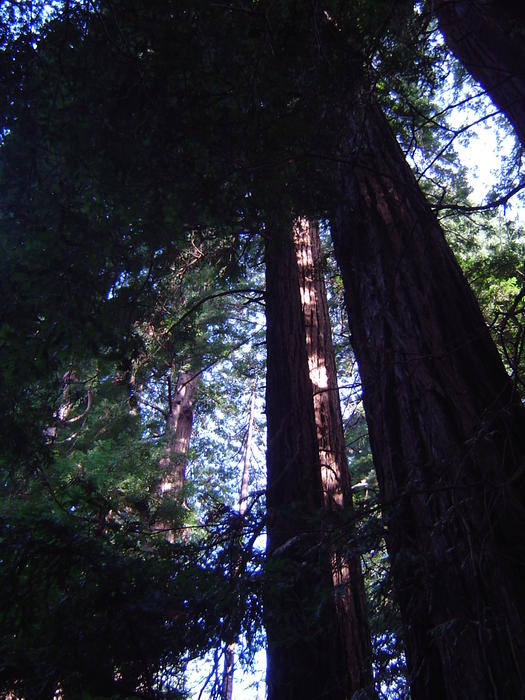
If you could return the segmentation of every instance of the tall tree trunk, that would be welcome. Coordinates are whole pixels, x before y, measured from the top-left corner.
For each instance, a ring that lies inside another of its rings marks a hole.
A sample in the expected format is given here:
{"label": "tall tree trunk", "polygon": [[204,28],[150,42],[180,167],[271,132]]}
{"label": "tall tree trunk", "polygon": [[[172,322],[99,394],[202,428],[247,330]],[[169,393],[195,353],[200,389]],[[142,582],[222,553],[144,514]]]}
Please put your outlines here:
{"label": "tall tree trunk", "polygon": [[336,254],[342,273],[353,346],[359,364],[372,449],[380,487],[393,577],[405,630],[408,666],[413,700],[432,699],[524,698],[525,690],[525,417],[523,408],[506,373],[476,301],[444,239],[443,233],[417,184],[382,113],[364,97],[359,115],[355,105],[341,159],[341,198],[333,228]]}
{"label": "tall tree trunk", "polygon": [[334,588],[338,627],[338,643],[346,652],[347,664],[345,685],[353,691],[374,689],[371,661],[372,652],[360,558],[353,546],[349,549],[340,533],[334,533],[344,512],[352,511],[352,495],[340,405],[335,360],[326,291],[322,268],[321,245],[318,223],[299,217],[294,223],[294,236],[299,276],[302,309],[304,318],[309,371],[312,386],[326,523],[331,540],[332,576]]}
{"label": "tall tree trunk", "polygon": [[[253,428],[255,412],[256,384],[256,379],[254,379],[252,387],[248,422],[242,472],[239,501],[239,507],[240,527],[239,538],[242,533],[244,516],[246,512],[249,489]],[[227,644],[224,654],[224,664],[220,695],[221,700],[232,700],[236,642],[236,639]],[[234,580],[238,578],[241,573],[241,562],[236,560],[233,564],[233,574]]]}
{"label": "tall tree trunk", "polygon": [[295,700],[299,698],[329,698],[336,700],[351,697],[350,689],[345,687],[347,658],[338,644],[338,629],[331,576],[330,550],[323,538],[323,518],[324,504],[313,402],[305,340],[305,330],[300,298],[298,272],[292,233],[292,222],[285,219],[277,226],[268,224],[266,256],[267,370],[266,404],[268,436],[267,459],[268,478],[267,495],[267,587],[265,599],[265,620],[268,643],[267,683],[269,700]]}
{"label": "tall tree trunk", "polygon": [[496,105],[502,110],[514,127],[521,142],[525,146],[525,11],[518,2],[506,0],[434,0],[433,5],[439,21],[439,26],[449,47],[465,67],[489,94]]}

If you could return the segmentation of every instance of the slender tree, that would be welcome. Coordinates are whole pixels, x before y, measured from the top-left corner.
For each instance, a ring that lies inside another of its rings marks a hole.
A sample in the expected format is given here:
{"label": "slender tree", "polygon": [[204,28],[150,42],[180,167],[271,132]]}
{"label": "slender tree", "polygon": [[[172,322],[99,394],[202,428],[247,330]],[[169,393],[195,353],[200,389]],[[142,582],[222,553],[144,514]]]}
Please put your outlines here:
{"label": "slender tree", "polygon": [[[268,427],[267,467],[268,471],[267,503],[268,509],[268,588],[265,605],[268,643],[268,693],[271,700],[305,697],[350,698],[358,691],[370,697],[374,695],[370,662],[370,643],[363,597],[359,559],[354,552],[338,545],[334,536],[335,520],[343,521],[342,509],[350,500],[348,475],[341,472],[344,449],[342,434],[324,439],[320,450],[316,412],[321,433],[329,430],[331,421],[340,420],[333,358],[326,357],[330,342],[326,308],[316,295],[321,288],[312,279],[312,255],[318,255],[306,231],[300,231],[290,220],[287,229],[283,225],[285,218],[268,226],[266,256],[267,372],[266,402]],[[328,381],[332,391],[320,390],[319,376]],[[315,392],[310,377],[315,376]],[[301,229],[307,224],[301,219]]]}
{"label": "slender tree", "polygon": [[333,604],[330,555],[321,538],[321,520],[323,497],[311,383],[309,377],[304,325],[299,292],[299,281],[291,221],[285,227],[281,220],[279,225],[270,224],[267,229],[266,270],[267,362],[266,404],[268,437],[267,458],[268,483],[267,490],[267,545],[269,581],[266,594],[265,619],[268,643],[267,683],[269,700],[315,697],[347,698],[350,690],[340,685],[346,660],[337,645],[337,619]]}
{"label": "slender tree", "polygon": [[318,224],[306,218],[296,218],[293,228],[300,285],[301,303],[304,318],[309,371],[313,389],[314,409],[318,441],[326,525],[331,544],[332,574],[338,626],[339,644],[346,650],[347,664],[343,671],[348,675],[345,684],[354,690],[372,690],[371,647],[360,555],[341,532],[336,531],[349,516],[348,533],[356,535],[352,524],[352,495],[340,405],[334,352],[326,292],[323,275],[320,237]]}
{"label": "slender tree", "polygon": [[494,102],[505,114],[515,129],[521,143],[525,145],[525,12],[518,4],[507,0],[497,2],[493,0],[433,0],[433,8],[439,20],[439,26],[449,47],[474,78],[481,83]]}
{"label": "slender tree", "polygon": [[524,410],[498,354],[477,303],[445,241],[444,236],[381,112],[365,91],[355,100],[341,159],[341,197],[333,227],[336,254],[342,273],[353,346],[359,363],[371,444],[380,487],[393,578],[403,618],[410,682],[414,699],[523,697],[525,667],[525,597],[523,591],[525,553],[523,525],[525,521],[525,419]]}
{"label": "slender tree", "polygon": [[[253,431],[255,415],[255,404],[257,383],[256,378],[253,380],[250,400],[250,404],[244,450],[243,465],[239,498],[239,536],[242,532],[248,502]],[[233,683],[235,663],[235,653],[237,640],[236,639],[227,643],[224,654],[224,662],[222,680],[220,694],[221,700],[231,700],[233,692]],[[232,562],[233,571],[232,574],[234,581],[242,575],[242,558],[241,560]]]}

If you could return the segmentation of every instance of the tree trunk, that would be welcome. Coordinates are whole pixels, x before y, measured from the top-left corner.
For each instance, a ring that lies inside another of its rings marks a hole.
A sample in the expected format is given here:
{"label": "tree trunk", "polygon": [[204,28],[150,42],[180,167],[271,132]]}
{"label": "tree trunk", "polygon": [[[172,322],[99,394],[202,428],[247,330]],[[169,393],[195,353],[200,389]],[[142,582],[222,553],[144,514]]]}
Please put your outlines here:
{"label": "tree trunk", "polygon": [[189,445],[193,422],[193,402],[200,378],[200,372],[181,372],[178,377],[174,392],[169,381],[169,410],[166,420],[165,449],[159,463],[161,478],[159,486],[160,508],[160,517],[158,521],[153,523],[153,528],[159,530],[166,530],[168,541],[175,542],[175,537],[172,520],[162,512],[165,508],[168,498],[174,500],[179,505],[183,505],[185,478]]}
{"label": "tree trunk", "polygon": [[[302,310],[304,316],[309,373],[313,388],[313,396],[326,524],[331,545],[332,572],[338,627],[338,642],[345,651],[347,660],[345,685],[353,692],[365,689],[372,693],[373,681],[371,662],[372,654],[360,557],[353,546],[349,548],[341,534],[334,531],[352,510],[352,495],[337,382],[337,376],[326,292],[322,270],[321,247],[318,224],[299,217],[294,224],[294,236],[299,276]],[[353,534],[353,525],[350,520],[349,534]]]}
{"label": "tree trunk", "polygon": [[239,513],[241,517],[244,517],[247,507],[247,502],[249,490],[250,470],[254,419],[255,415],[256,383],[256,379],[254,379],[252,389],[250,404],[249,418],[247,431],[242,473],[239,502]]}
{"label": "tree trunk", "polygon": [[229,643],[224,652],[224,663],[220,695],[221,700],[232,700],[233,692],[233,679],[234,675],[235,653],[236,643]]}
{"label": "tree trunk", "polygon": [[495,104],[502,110],[514,127],[521,142],[525,146],[525,11],[516,3],[504,0],[434,0],[433,6],[439,21],[439,26],[449,47],[465,67],[489,94]]}
{"label": "tree trunk", "polygon": [[379,481],[393,578],[404,624],[408,665],[413,699],[524,698],[525,689],[525,464],[525,412],[505,371],[477,303],[447,245],[442,232],[381,112],[364,98],[361,113],[349,117],[348,139],[341,155],[341,198],[333,228],[336,255],[342,272],[353,345],[361,375],[372,450]]}
{"label": "tree trunk", "polygon": [[267,497],[267,586],[265,598],[265,620],[268,644],[267,684],[269,700],[296,700],[300,698],[329,698],[335,700],[350,698],[351,694],[344,685],[346,657],[337,643],[337,618],[332,591],[330,549],[323,540],[323,496],[312,393],[306,349],[304,321],[301,308],[297,263],[292,234],[292,223],[284,219],[278,227],[269,223],[267,234],[266,263],[267,363],[266,403],[268,434],[267,461],[268,476]]}
{"label": "tree trunk", "polygon": [[189,372],[180,372],[173,395],[170,387],[169,410],[166,422],[166,447],[160,463],[163,475],[160,489],[163,494],[169,492],[178,497],[182,494],[185,482],[185,473],[187,462],[187,456],[193,421],[193,402],[200,378],[200,372],[195,373]]}

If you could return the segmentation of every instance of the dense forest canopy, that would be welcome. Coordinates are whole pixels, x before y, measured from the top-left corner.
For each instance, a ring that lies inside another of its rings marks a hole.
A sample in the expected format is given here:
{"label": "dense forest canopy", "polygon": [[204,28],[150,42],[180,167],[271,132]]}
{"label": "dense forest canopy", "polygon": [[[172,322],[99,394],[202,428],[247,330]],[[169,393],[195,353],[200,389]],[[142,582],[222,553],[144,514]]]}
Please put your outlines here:
{"label": "dense forest canopy", "polygon": [[[262,697],[263,688],[239,690],[241,675],[251,679],[255,655],[266,648],[266,696],[271,700],[302,698],[515,698],[525,694],[525,571],[524,248],[519,223],[503,216],[520,199],[525,118],[525,28],[523,13],[505,1],[313,0],[68,0],[54,2],[3,2],[0,8],[0,220],[1,312],[0,687],[4,697],[28,700],[125,698]],[[475,201],[454,144],[472,137],[471,126],[497,121],[497,133],[516,144],[502,161],[499,179],[484,201]]]}

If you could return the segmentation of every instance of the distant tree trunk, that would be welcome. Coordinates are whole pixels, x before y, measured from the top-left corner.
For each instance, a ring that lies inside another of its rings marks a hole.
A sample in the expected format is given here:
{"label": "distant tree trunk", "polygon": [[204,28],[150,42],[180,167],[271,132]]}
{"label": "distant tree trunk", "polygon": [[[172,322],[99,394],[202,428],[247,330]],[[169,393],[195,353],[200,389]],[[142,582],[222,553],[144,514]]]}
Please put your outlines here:
{"label": "distant tree trunk", "polygon": [[338,642],[338,626],[333,594],[329,545],[323,541],[323,518],[324,504],[311,383],[309,376],[304,323],[299,292],[299,279],[292,233],[292,222],[285,219],[277,226],[270,223],[267,230],[266,265],[267,369],[266,403],[268,434],[267,461],[268,476],[267,495],[267,589],[264,603],[268,648],[267,682],[269,700],[296,700],[300,698],[330,698],[334,700],[350,698],[352,693],[345,686],[347,659]]}
{"label": "distant tree trunk", "polygon": [[224,652],[224,662],[222,680],[220,692],[220,696],[221,700],[232,700],[233,694],[233,683],[235,659],[235,652],[236,644],[232,642],[233,643],[228,644]]}
{"label": "distant tree trunk", "polygon": [[175,496],[181,495],[184,487],[187,457],[193,422],[193,402],[200,378],[200,372],[195,373],[189,372],[180,372],[174,391],[169,390],[169,410],[166,421],[166,445],[164,453],[160,461],[163,476],[160,488],[161,492],[172,492]]}
{"label": "distant tree trunk", "polygon": [[342,272],[353,345],[361,375],[372,450],[379,482],[394,582],[404,625],[413,700],[433,699],[524,698],[525,681],[525,412],[505,371],[477,303],[445,241],[443,233],[418,186],[382,113],[364,98],[361,112],[349,117],[348,139],[341,155],[341,199],[333,226],[336,255]]}
{"label": "distant tree trunk", "polygon": [[[182,505],[188,452],[193,423],[193,404],[200,377],[200,372],[181,372],[178,377],[175,388],[171,387],[171,381],[168,382],[169,408],[166,419],[165,448],[159,464],[162,475],[159,486],[159,492],[162,510],[162,501],[169,497]],[[162,519],[153,526],[158,529],[166,529],[169,541],[174,541],[174,533],[169,530],[171,524]]]}
{"label": "distant tree trunk", "polygon": [[[312,386],[319,452],[326,524],[331,543],[332,574],[338,622],[339,645],[346,650],[347,665],[345,670],[347,677],[345,685],[353,691],[374,689],[371,661],[372,651],[360,557],[353,544],[349,549],[346,539],[334,530],[341,525],[341,518],[330,518],[330,514],[342,516],[344,512],[352,511],[352,495],[337,381],[337,375],[326,292],[322,268],[321,245],[318,223],[299,217],[294,223],[294,236],[300,284],[301,301],[305,324],[307,355]],[[348,534],[352,534],[354,527],[350,524]]]}
{"label": "distant tree trunk", "polygon": [[246,513],[249,490],[250,471],[254,423],[255,415],[255,410],[256,388],[257,388],[256,379],[254,379],[252,389],[250,404],[249,416],[244,456],[239,501],[239,513],[242,518]]}
{"label": "distant tree trunk", "polygon": [[[247,430],[242,472],[239,502],[240,531],[239,537],[242,533],[244,516],[246,512],[249,489],[249,485],[251,458],[253,428],[255,412],[256,381],[254,378],[252,389]],[[236,642],[236,639],[227,644],[224,654],[224,663],[222,681],[220,694],[221,700],[232,700]],[[235,561],[233,564],[233,578],[237,579],[241,573],[241,562]]]}
{"label": "distant tree trunk", "polygon": [[439,21],[439,26],[449,47],[465,67],[489,94],[496,105],[502,110],[514,127],[521,142],[525,146],[525,11],[520,3],[507,0],[434,0],[433,5]]}

